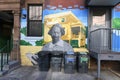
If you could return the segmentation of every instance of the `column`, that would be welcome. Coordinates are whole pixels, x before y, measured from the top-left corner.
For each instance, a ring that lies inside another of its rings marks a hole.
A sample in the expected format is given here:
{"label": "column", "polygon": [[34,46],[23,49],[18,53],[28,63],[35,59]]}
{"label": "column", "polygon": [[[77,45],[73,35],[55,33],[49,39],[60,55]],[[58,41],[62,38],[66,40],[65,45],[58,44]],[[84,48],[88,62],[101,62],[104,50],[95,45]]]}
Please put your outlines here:
{"label": "column", "polygon": [[13,47],[10,58],[12,60],[18,60],[20,63],[20,44],[19,46],[20,40],[20,10],[15,10],[17,11],[13,11],[14,18],[13,31]]}

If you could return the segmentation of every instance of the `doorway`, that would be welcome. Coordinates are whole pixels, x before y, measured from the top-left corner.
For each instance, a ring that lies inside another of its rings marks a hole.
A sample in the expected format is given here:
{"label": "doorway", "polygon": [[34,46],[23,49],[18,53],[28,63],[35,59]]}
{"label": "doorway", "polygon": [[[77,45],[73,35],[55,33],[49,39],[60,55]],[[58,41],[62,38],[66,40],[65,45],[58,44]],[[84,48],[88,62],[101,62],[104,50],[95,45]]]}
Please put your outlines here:
{"label": "doorway", "polygon": [[13,43],[13,37],[12,33],[13,27],[13,15],[12,11],[0,11],[0,26],[1,24],[0,29],[0,71],[4,70],[3,69],[3,66],[7,64],[8,64],[9,60],[10,53],[12,49]]}

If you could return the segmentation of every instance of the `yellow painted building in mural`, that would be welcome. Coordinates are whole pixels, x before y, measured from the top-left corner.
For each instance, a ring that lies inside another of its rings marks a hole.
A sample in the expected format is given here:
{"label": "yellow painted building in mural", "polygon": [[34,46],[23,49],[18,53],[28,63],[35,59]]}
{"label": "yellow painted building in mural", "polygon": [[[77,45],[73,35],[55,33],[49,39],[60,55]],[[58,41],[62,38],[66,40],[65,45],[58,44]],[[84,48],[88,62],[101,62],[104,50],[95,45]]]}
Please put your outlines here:
{"label": "yellow painted building in mural", "polygon": [[64,27],[65,31],[65,35],[62,36],[62,39],[66,41],[71,44],[73,43],[71,42],[74,42],[72,46],[74,46],[76,40],[76,42],[78,47],[84,47],[85,45],[85,39],[86,41],[85,32],[86,31],[85,27],[79,19],[70,11],[66,12],[63,12],[54,14],[46,15],[44,19],[44,42],[47,43],[52,40],[51,39],[50,35],[48,35],[48,31],[49,31],[53,24],[58,23],[59,23]]}

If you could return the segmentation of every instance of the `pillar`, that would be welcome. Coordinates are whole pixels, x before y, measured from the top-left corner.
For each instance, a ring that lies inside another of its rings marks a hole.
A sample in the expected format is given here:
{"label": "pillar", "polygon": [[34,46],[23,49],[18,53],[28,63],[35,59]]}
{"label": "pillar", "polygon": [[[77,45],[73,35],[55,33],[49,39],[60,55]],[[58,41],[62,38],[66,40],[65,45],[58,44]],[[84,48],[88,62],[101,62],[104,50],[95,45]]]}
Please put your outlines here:
{"label": "pillar", "polygon": [[13,31],[13,50],[12,48],[10,59],[13,60],[18,60],[20,62],[21,61],[20,58],[20,10],[15,10],[17,11],[13,11],[14,18]]}

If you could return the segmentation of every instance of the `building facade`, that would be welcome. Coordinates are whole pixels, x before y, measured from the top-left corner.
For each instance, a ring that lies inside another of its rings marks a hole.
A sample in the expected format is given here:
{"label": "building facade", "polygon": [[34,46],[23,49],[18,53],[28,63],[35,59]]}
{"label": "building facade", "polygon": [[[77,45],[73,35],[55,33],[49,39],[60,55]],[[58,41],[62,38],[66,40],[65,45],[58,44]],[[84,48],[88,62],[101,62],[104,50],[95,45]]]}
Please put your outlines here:
{"label": "building facade", "polygon": [[[21,21],[21,31],[20,46],[22,58],[22,64],[25,65],[31,65],[29,61],[25,55],[29,52],[34,53],[32,54],[36,53],[41,50],[42,46],[51,40],[50,36],[47,33],[52,24],[58,23],[62,24],[65,29],[65,35],[61,38],[71,44],[73,47],[75,52],[86,51],[87,48],[89,48],[89,36],[90,32],[96,29],[103,28],[114,28],[118,29],[120,25],[120,24],[116,22],[119,22],[120,15],[119,6],[119,1],[113,1],[113,3],[109,3],[105,2],[104,3],[103,5],[102,2],[103,0],[99,2],[100,1],[88,0],[90,1],[80,0],[74,0],[76,1],[70,0],[54,0],[56,1],[48,0],[42,0],[44,1],[39,1],[35,3],[36,2],[29,1],[27,1],[32,3],[27,3],[24,5],[28,7],[23,7],[21,11],[22,11],[21,16],[22,14]],[[115,47],[119,49],[116,51],[119,51],[120,50],[119,46],[116,46],[115,42],[114,44],[114,39],[112,43],[107,44],[107,42],[104,42],[105,46],[112,44],[112,49],[115,50]],[[78,37],[74,37],[82,34],[85,33],[86,37],[82,36],[82,38]],[[86,30],[79,30],[79,26],[83,26],[85,29]],[[72,13],[72,15],[66,15],[70,13]],[[74,18],[70,18],[73,16],[74,16]],[[82,32],[83,31],[83,33],[79,33]],[[119,44],[120,44],[120,43],[116,43]],[[84,44],[83,46],[81,45]]]}
{"label": "building facade", "polygon": [[[0,43],[1,67],[0,67],[2,72],[5,69],[6,65],[10,67],[9,63],[15,66],[11,66],[14,67],[20,65],[32,65],[31,61],[26,57],[26,53],[32,53],[34,54],[40,51],[43,46],[47,43],[51,41],[51,37],[47,34],[53,24],[58,23],[62,25],[65,30],[65,34],[61,38],[72,46],[74,50],[74,52],[87,52],[91,50],[96,50],[99,54],[99,50],[106,50],[110,49],[111,51],[120,52],[120,30],[119,32],[120,26],[120,1],[118,0],[109,0],[111,1],[105,0],[0,0],[0,26],[1,24],[0,31]],[[106,63],[101,65],[104,65],[102,66],[115,67],[119,67],[119,65],[114,65],[114,63],[112,64]],[[91,36],[92,31],[93,32],[97,30],[101,30],[101,35],[99,35],[99,34]],[[94,60],[90,62],[90,63],[93,68],[96,63],[95,60]],[[104,33],[104,30],[112,30],[110,31],[105,31]],[[98,47],[102,45],[102,48]],[[102,35],[106,35],[104,36],[100,36]]]}
{"label": "building facade", "polygon": [[[116,29],[120,29],[120,5],[119,0],[115,0],[115,1],[111,0],[111,3],[108,3],[107,0],[79,0],[1,0],[0,3],[0,19],[2,23],[3,27],[0,27],[1,38],[1,43],[6,40],[3,45],[0,44],[1,47],[6,44],[8,39],[2,37],[8,36],[11,43],[8,44],[11,45],[10,52],[10,57],[9,61],[17,61],[23,65],[32,65],[32,64],[26,56],[26,53],[32,53],[34,54],[41,50],[42,47],[51,40],[51,37],[47,34],[49,30],[53,24],[58,23],[62,24],[65,30],[65,35],[61,37],[64,40],[70,44],[71,44],[74,49],[75,52],[87,52],[90,48],[95,50],[93,44],[91,47],[91,38],[90,33],[95,30],[105,28],[109,29],[113,28]],[[106,46],[111,48],[111,50],[118,52],[120,51],[120,41],[119,43],[120,34],[119,30],[113,30],[113,33],[112,37],[106,38],[104,38],[109,36],[105,31],[105,37],[100,37],[104,39],[104,43],[99,43],[99,44],[103,44],[100,46]],[[95,35],[92,39],[92,40],[95,39]],[[96,44],[98,44],[97,42],[93,41]],[[8,32],[7,34],[3,32]],[[100,39],[98,41],[99,42]]]}
{"label": "building facade", "polygon": [[4,68],[5,66],[5,65],[9,66],[8,69],[9,69],[11,65],[8,64],[11,63],[12,65],[16,64],[20,65],[20,49],[19,45],[20,37],[19,31],[20,33],[20,11],[21,7],[20,9],[21,2],[20,1],[22,0],[1,0],[0,3],[0,25],[1,23],[0,32],[0,56],[1,54],[0,63],[1,63],[0,66],[2,72],[3,70],[3,67],[5,70],[6,68]]}

